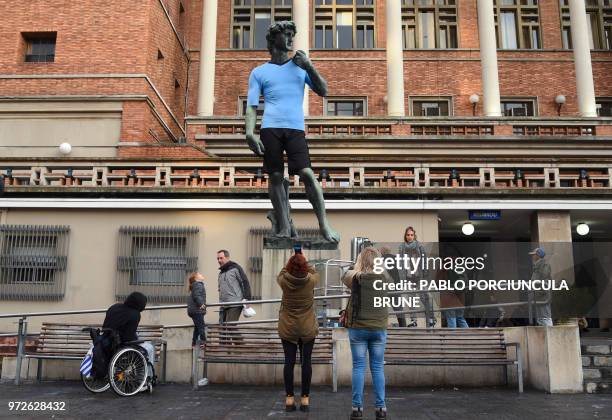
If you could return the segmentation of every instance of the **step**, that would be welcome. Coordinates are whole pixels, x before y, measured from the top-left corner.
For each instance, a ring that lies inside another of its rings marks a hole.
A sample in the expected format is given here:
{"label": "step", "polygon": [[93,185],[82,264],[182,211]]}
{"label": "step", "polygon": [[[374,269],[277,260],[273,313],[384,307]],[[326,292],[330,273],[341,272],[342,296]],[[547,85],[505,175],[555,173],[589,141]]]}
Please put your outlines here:
{"label": "step", "polygon": [[586,345],[582,344],[581,347],[581,352],[583,356],[590,355],[612,355],[612,350],[610,345],[596,344],[598,345]]}
{"label": "step", "polygon": [[612,379],[606,379],[602,380],[584,381],[584,391],[591,394],[596,393],[612,393]]}

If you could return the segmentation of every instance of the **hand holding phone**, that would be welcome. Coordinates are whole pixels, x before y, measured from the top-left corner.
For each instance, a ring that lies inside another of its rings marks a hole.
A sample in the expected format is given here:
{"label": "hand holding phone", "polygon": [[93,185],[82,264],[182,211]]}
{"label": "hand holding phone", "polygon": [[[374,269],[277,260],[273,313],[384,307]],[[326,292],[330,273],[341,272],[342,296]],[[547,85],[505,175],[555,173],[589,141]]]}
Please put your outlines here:
{"label": "hand holding phone", "polygon": [[296,254],[301,254],[302,252],[302,247],[301,243],[295,243],[293,247],[295,255]]}

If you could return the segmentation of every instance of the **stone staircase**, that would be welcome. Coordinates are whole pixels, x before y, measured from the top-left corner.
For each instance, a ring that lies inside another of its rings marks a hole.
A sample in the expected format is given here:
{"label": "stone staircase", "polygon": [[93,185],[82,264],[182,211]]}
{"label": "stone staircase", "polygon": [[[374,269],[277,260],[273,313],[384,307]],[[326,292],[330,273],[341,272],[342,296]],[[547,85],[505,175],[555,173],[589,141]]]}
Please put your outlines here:
{"label": "stone staircase", "polygon": [[584,383],[584,391],[587,393],[612,393],[612,339],[600,339],[590,338],[581,340],[581,348]]}

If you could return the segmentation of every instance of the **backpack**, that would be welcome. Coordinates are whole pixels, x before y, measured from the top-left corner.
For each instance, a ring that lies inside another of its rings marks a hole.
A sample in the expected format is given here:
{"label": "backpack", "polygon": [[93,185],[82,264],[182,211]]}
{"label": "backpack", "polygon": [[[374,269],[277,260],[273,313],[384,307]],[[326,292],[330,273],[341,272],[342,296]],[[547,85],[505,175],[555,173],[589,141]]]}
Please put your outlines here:
{"label": "backpack", "polygon": [[91,375],[96,379],[104,379],[108,373],[108,368],[112,357],[119,346],[120,340],[118,333],[114,331],[106,331],[101,334],[98,328],[95,332],[93,331],[90,332],[93,342],[93,351]]}

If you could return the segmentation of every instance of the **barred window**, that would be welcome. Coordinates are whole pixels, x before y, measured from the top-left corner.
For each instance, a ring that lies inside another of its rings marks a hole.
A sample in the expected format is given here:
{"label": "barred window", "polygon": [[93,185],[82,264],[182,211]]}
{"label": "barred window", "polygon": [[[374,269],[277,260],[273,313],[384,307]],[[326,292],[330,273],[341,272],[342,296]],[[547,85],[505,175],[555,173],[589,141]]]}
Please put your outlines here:
{"label": "barred window", "polygon": [[542,48],[541,39],[541,33],[539,19],[539,9],[538,0],[494,0],[494,6],[497,42],[497,47],[501,49],[538,49]]}
{"label": "barred window", "polygon": [[292,20],[292,0],[233,0],[232,15],[232,27],[231,44],[233,49],[267,49],[266,33],[271,23],[277,21]]}
{"label": "barred window", "polygon": [[55,62],[55,55],[57,32],[26,32],[22,34],[25,44],[25,62]]}
{"label": "barred window", "polygon": [[67,259],[69,240],[69,226],[20,225],[0,225],[0,300],[59,300],[63,298],[65,292]]}
{"label": "barred window", "polygon": [[457,21],[457,9],[456,0],[402,0],[402,36],[404,49],[432,49],[437,48],[441,49],[458,48]]}
{"label": "barred window", "polygon": [[[587,20],[589,41],[591,49],[601,49],[612,50],[612,1],[608,0],[586,0],[586,6]],[[562,25],[562,36],[563,48],[572,50],[571,27],[569,5],[569,0],[560,0],[560,9]]]}
{"label": "barred window", "polygon": [[119,233],[119,254],[117,260],[117,271],[116,294],[118,299],[123,299],[133,291],[139,291],[147,295],[150,301],[157,302],[182,302],[186,293],[186,278],[189,273],[197,271],[198,263],[198,237],[199,229],[195,227],[121,227]]}
{"label": "barred window", "polygon": [[609,98],[596,98],[596,107],[598,116],[603,117],[612,117],[612,97],[607,97]]}
{"label": "barred window", "polygon": [[350,49],[354,48],[361,49],[376,48],[376,38],[374,29],[375,17],[375,11],[374,0],[315,0],[314,9],[314,38],[313,43],[315,48],[328,49]]}

